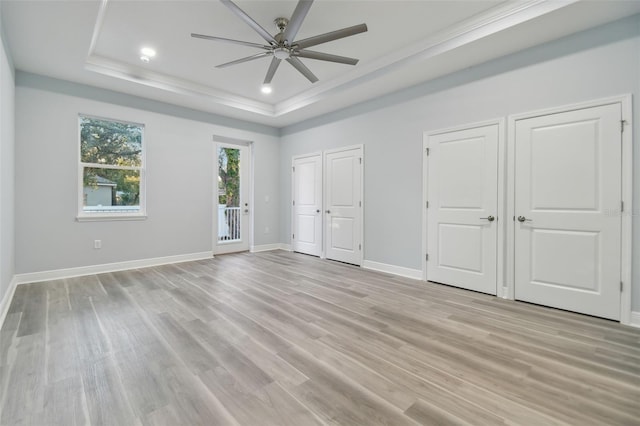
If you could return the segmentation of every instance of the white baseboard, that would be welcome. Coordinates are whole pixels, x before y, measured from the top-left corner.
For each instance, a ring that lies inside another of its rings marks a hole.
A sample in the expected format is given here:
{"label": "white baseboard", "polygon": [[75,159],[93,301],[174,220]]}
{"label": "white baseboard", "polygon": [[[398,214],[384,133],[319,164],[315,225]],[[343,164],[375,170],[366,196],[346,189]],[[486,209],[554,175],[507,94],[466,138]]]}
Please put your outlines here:
{"label": "white baseboard", "polygon": [[20,274],[16,274],[15,278],[16,284],[21,284],[37,282],[88,275],[112,272],[133,269],[176,263],[206,259],[212,258],[213,254],[211,251],[203,252],[154,258],[136,260],[72,268],[54,270]]}
{"label": "white baseboard", "polygon": [[632,311],[631,314],[630,323],[627,325],[631,325],[629,326],[640,328],[640,311]]}
{"label": "white baseboard", "polygon": [[282,250],[289,251],[289,252],[293,251],[292,246],[291,244],[281,243],[280,244],[280,249]]}
{"label": "white baseboard", "polygon": [[250,252],[254,253],[267,251],[280,250],[284,250],[291,251],[291,249],[289,245],[280,243],[277,243],[273,244],[267,244],[263,245],[251,246],[250,251]]}
{"label": "white baseboard", "polygon": [[422,270],[408,268],[387,264],[366,260],[364,260],[361,267],[365,269],[388,273],[396,275],[413,279],[422,280]]}
{"label": "white baseboard", "polygon": [[10,282],[9,286],[5,294],[0,301],[0,328],[3,326],[12,300],[17,286],[17,281],[15,275]]}

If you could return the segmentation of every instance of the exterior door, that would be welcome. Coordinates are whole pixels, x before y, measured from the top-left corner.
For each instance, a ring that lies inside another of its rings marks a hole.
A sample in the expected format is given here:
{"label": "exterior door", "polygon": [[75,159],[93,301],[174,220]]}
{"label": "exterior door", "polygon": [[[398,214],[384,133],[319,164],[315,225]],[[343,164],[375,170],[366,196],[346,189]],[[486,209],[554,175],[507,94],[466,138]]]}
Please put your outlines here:
{"label": "exterior door", "polygon": [[620,316],[621,216],[611,212],[619,212],[621,201],[621,105],[614,104],[519,120],[515,123],[515,298],[521,300],[617,320]]}
{"label": "exterior door", "polygon": [[491,294],[497,294],[497,237],[498,227],[497,206],[498,176],[498,149],[499,125],[486,126],[433,135],[428,138],[428,164],[427,255],[427,280]]}
{"label": "exterior door", "polygon": [[326,258],[353,264],[360,265],[362,260],[362,154],[362,147],[325,152],[325,191],[326,208],[325,212],[326,220]]}
{"label": "exterior door", "polygon": [[292,245],[293,251],[318,256],[322,254],[322,158],[321,154],[309,156],[294,158],[293,163],[293,187],[292,216],[293,226]]}
{"label": "exterior door", "polygon": [[249,203],[249,147],[245,146],[225,144],[218,144],[216,152],[217,172],[216,194],[217,206],[214,213],[216,226],[214,228],[214,254],[221,254],[248,250],[250,237],[249,220],[250,216]]}

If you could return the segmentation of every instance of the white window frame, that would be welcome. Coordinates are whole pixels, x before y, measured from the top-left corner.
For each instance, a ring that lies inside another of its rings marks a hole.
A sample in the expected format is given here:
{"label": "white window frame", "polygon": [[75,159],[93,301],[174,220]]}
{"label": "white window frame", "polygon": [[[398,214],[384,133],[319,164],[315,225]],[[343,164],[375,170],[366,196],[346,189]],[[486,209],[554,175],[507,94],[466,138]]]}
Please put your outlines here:
{"label": "white window frame", "polygon": [[[146,153],[145,132],[146,128],[144,124],[125,120],[122,120],[80,113],[78,117],[77,131],[78,131],[77,147],[78,161],[78,190],[77,221],[102,221],[125,220],[143,220],[147,219],[146,212]],[[138,126],[142,129],[141,143],[142,147],[140,167],[105,165],[107,164],[88,163],[82,162],[81,145],[81,122],[82,118],[94,119]],[[139,208],[137,212],[128,211],[118,212],[84,211],[84,171],[85,167],[94,168],[125,170],[132,170],[139,171],[140,175],[140,193]]]}

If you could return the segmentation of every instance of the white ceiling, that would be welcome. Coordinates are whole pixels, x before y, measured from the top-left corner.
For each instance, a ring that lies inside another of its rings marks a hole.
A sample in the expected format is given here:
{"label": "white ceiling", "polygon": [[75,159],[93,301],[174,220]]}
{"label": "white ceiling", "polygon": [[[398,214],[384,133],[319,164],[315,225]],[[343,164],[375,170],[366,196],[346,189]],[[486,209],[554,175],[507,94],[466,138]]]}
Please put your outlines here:
{"label": "white ceiling", "polygon": [[[189,33],[199,33],[263,44],[262,38],[219,1],[123,1],[119,0],[85,1],[23,1],[1,0],[2,18],[10,49],[17,69],[109,89],[254,122],[282,127],[382,95],[582,30],[640,12],[640,1],[548,1],[412,0],[315,0],[297,36],[301,39],[361,23],[367,23],[368,32],[317,46],[313,50],[361,59],[356,66],[302,59],[321,81],[312,84],[285,62],[279,67],[273,81],[273,94],[263,95],[259,90],[270,61],[268,57],[220,69],[216,65],[260,52],[255,48],[192,38]],[[272,34],[277,33],[272,21],[279,16],[290,17],[297,1],[256,1],[236,0],[236,4]],[[154,47],[158,54],[148,64],[139,60],[142,46]]]}

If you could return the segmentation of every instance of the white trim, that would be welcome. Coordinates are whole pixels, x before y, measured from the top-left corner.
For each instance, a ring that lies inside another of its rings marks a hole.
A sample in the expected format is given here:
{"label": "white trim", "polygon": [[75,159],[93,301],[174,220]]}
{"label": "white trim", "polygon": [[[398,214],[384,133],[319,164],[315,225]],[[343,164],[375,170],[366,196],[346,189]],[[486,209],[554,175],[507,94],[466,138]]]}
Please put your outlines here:
{"label": "white trim", "polygon": [[415,269],[377,262],[368,260],[364,260],[361,267],[364,269],[387,273],[408,278],[419,280],[422,278],[422,271],[419,269]]}
{"label": "white trim", "polygon": [[16,274],[14,280],[18,284],[22,284],[45,281],[111,272],[149,267],[161,265],[193,261],[213,258],[213,251],[207,251],[195,253],[169,256],[136,260],[96,265],[54,270],[35,272],[30,273]]}
{"label": "white trim", "polygon": [[[633,185],[633,136],[632,94],[625,94],[610,97],[522,113],[508,115],[508,129],[507,151],[508,155],[507,176],[507,197],[509,201],[507,205],[507,217],[515,217],[515,152],[514,148],[515,140],[515,127],[516,121],[524,119],[565,112],[614,104],[621,104],[622,120],[627,120],[622,137],[622,165],[621,169],[622,183],[621,192],[626,211],[621,213],[621,279],[624,284],[621,294],[620,319],[621,324],[630,325],[632,321],[631,302],[631,293],[633,285],[632,276],[632,215],[633,199],[632,195]],[[511,221],[511,226],[507,227],[506,273],[505,282],[505,298],[514,300],[515,294],[515,265],[515,248],[514,244],[515,222]]]}
{"label": "white trim", "polygon": [[145,220],[149,217],[143,214],[139,215],[114,214],[110,215],[99,215],[99,213],[94,216],[84,215],[75,217],[77,222],[88,222],[111,221],[138,221]]}
{"label": "white trim", "polygon": [[8,288],[4,296],[0,302],[0,330],[4,324],[12,300],[18,283],[15,276],[11,280],[9,284]]}
{"label": "white trim", "polygon": [[291,248],[292,247],[288,244],[280,243],[276,243],[272,244],[267,244],[263,245],[251,246],[250,251],[251,253],[255,253],[269,251],[279,250],[292,251]]}
{"label": "white trim", "polygon": [[504,258],[505,249],[504,244],[507,225],[506,200],[504,188],[506,176],[506,166],[505,162],[506,154],[506,121],[503,117],[494,119],[430,131],[424,131],[423,136],[422,201],[422,268],[421,279],[428,282],[426,256],[427,252],[428,210],[425,205],[428,200],[428,157],[425,152],[429,146],[429,138],[436,135],[497,125],[498,129],[498,180],[496,189],[498,193],[497,200],[497,250],[496,257],[497,261],[496,292],[499,297],[505,297],[503,292],[505,263]]}
{"label": "white trim", "polygon": [[622,200],[625,206],[625,211],[621,213],[622,217],[621,242],[621,281],[624,283],[621,295],[621,311],[620,322],[623,324],[632,324],[632,291],[633,281],[632,277],[633,249],[632,233],[633,219],[633,127],[632,100],[632,95],[628,94],[621,97],[622,117],[626,122],[622,136],[622,168],[621,172],[622,182]]}
{"label": "white trim", "polygon": [[630,321],[625,325],[628,325],[634,327],[640,328],[640,311],[631,311],[630,314]]}

